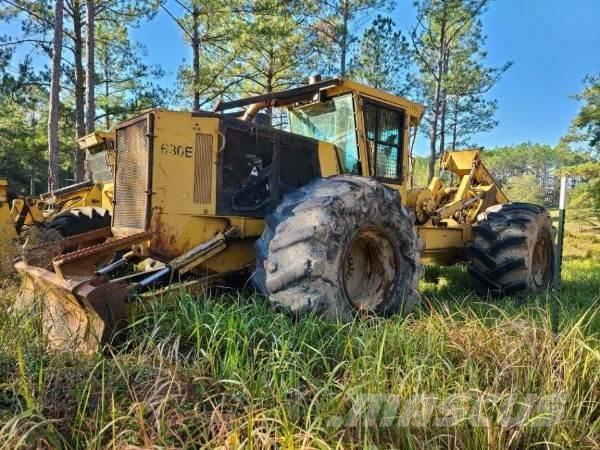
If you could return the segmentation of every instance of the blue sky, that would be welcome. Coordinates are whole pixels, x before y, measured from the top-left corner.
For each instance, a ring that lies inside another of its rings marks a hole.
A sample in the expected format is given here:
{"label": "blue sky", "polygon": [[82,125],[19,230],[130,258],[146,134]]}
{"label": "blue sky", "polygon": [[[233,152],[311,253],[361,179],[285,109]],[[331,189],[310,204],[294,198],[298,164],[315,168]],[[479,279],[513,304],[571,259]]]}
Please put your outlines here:
{"label": "blue sky", "polygon": [[[580,105],[571,97],[582,90],[582,80],[586,75],[600,72],[600,0],[495,0],[483,18],[484,30],[488,37],[486,46],[489,64],[499,66],[510,60],[514,64],[495,87],[489,92],[490,97],[498,99],[499,107],[497,114],[499,125],[493,131],[476,136],[476,142],[487,147],[508,145],[529,141],[554,145],[567,130]],[[400,4],[394,14],[398,24],[403,29],[408,29],[414,16],[411,5],[406,2]]]}
{"label": "blue sky", "polygon": [[[475,136],[474,142],[489,148],[529,141],[555,145],[566,132],[580,105],[571,97],[582,90],[582,79],[589,74],[600,73],[600,0],[495,0],[483,18],[484,30],[488,37],[486,46],[489,64],[499,66],[511,60],[513,65],[498,84],[489,93],[490,98],[496,98],[500,104],[497,113],[499,124],[493,131]],[[159,82],[168,87],[174,87],[177,69],[184,60],[190,61],[189,47],[183,43],[182,33],[172,20],[162,10],[152,21],[132,31],[132,36],[148,48],[147,62],[161,64],[168,75]],[[407,34],[414,22],[415,14],[411,0],[397,0],[397,7],[392,14],[400,30]],[[415,150],[420,154],[426,153],[427,141],[422,137],[417,142]],[[19,29],[16,24],[0,30],[0,34],[15,32]]]}
{"label": "blue sky", "polygon": [[[484,16],[484,30],[488,37],[487,44],[488,60],[491,65],[500,65],[512,60],[513,65],[498,84],[489,92],[490,97],[498,99],[500,108],[497,113],[498,127],[491,132],[476,136],[475,141],[487,147],[508,145],[529,141],[554,145],[567,130],[572,119],[578,109],[578,103],[571,97],[582,90],[582,79],[587,75],[600,72],[600,0],[495,0]],[[163,83],[173,86],[177,69],[185,57],[189,61],[188,49],[182,43],[181,33],[171,20],[162,11],[151,23],[133,32],[133,36],[146,45],[149,51],[149,60],[162,64],[169,74]],[[411,0],[399,0],[393,16],[400,29],[405,33],[410,29],[415,16]],[[426,147],[425,139],[421,139],[417,146],[417,152],[422,153]]]}

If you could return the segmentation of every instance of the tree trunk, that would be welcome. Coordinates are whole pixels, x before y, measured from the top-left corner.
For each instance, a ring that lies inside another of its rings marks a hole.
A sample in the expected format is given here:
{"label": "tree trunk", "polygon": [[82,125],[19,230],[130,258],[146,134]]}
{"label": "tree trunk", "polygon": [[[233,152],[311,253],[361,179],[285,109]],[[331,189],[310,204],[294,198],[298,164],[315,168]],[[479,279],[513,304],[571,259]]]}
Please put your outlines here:
{"label": "tree trunk", "polygon": [[[439,154],[441,158],[445,150],[446,126],[447,102],[447,91],[444,83],[442,83],[441,96],[441,110],[440,131],[440,135]],[[443,62],[442,80],[445,80],[445,77],[448,72],[448,66],[450,55],[450,51],[449,46],[444,43]]]}
{"label": "tree trunk", "polygon": [[[273,74],[269,71],[267,74],[267,81],[266,94],[273,92]],[[268,126],[272,126],[273,120],[273,111],[272,107],[268,107],[267,110],[268,122]],[[271,53],[271,61],[273,57]]]}
{"label": "tree trunk", "polygon": [[[31,197],[35,196],[35,166],[37,165],[32,162],[34,161],[30,161],[31,170],[30,175],[30,195]],[[32,112],[31,114],[30,121],[30,126],[31,130],[35,130],[37,123],[36,113]]]}
{"label": "tree trunk", "polygon": [[430,151],[428,169],[428,181],[430,183],[435,174],[435,167],[437,152],[438,120],[439,121],[441,107],[440,103],[442,74],[442,63],[440,58],[438,66],[436,85],[436,90],[434,102],[432,110],[433,115],[430,133]]}
{"label": "tree trunk", "polygon": [[59,101],[62,47],[63,27],[63,15],[64,7],[63,0],[55,0],[54,35],[53,42],[52,65],[50,88],[48,120],[48,158],[49,162],[48,175],[48,190],[51,192],[59,188],[59,147],[58,136],[59,114]]}
{"label": "tree trunk", "polygon": [[[75,129],[76,139],[82,138],[85,134],[85,79],[82,60],[83,48],[82,27],[81,14],[81,4],[79,0],[73,1],[73,20],[74,50],[74,61],[75,83],[74,89],[75,93]],[[75,143],[74,155],[75,161],[73,171],[73,175],[75,182],[79,182],[83,181],[85,174],[85,151],[81,150]]]}
{"label": "tree trunk", "polygon": [[343,19],[342,34],[340,44],[341,57],[340,66],[340,77],[345,77],[346,73],[346,61],[348,48],[348,32],[349,10],[349,5],[348,0],[343,0],[342,11],[342,21]]}
{"label": "tree trunk", "polygon": [[446,42],[446,12],[447,5],[445,0],[443,0],[444,4],[442,13],[437,68],[437,74],[435,96],[432,111],[433,115],[430,136],[430,151],[428,169],[428,181],[430,182],[434,176],[437,153],[438,122],[440,117],[441,109],[441,92],[442,88],[445,63],[444,59]]}
{"label": "tree trunk", "polygon": [[94,0],[86,0],[86,17],[87,21],[86,38],[86,53],[87,57],[86,78],[86,133],[92,133],[95,129],[95,9]]}
{"label": "tree trunk", "polygon": [[194,92],[193,111],[200,111],[200,95],[199,91],[200,77],[200,46],[199,27],[200,11],[195,1],[192,13],[193,26],[192,35],[193,63],[193,94]]}
{"label": "tree trunk", "polygon": [[105,125],[106,129],[110,129],[110,107],[109,96],[110,92],[109,79],[110,74],[109,71],[109,62],[108,53],[106,53],[104,63],[104,83],[105,105]]}
{"label": "tree trunk", "polygon": [[430,151],[428,165],[428,184],[432,180],[435,174],[436,151],[437,125],[437,112],[433,111],[434,116],[430,128]]}
{"label": "tree trunk", "polygon": [[452,134],[452,151],[456,150],[457,137],[458,115],[458,99],[456,99],[454,107],[453,115]]}
{"label": "tree trunk", "polygon": [[446,121],[447,105],[447,101],[445,92],[443,89],[442,94],[441,105],[440,130],[439,153],[440,156],[443,155],[445,148]]}

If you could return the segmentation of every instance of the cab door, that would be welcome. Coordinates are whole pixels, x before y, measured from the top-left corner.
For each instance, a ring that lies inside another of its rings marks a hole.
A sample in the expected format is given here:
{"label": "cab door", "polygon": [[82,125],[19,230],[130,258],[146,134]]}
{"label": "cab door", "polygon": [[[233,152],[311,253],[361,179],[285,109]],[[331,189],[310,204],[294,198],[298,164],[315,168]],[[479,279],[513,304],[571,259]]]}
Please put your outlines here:
{"label": "cab door", "polygon": [[403,109],[394,107],[388,104],[363,96],[361,100],[364,128],[364,144],[367,150],[369,167],[369,175],[381,182],[401,192],[404,199],[406,187],[403,181],[406,172],[404,148],[407,140],[406,113]]}

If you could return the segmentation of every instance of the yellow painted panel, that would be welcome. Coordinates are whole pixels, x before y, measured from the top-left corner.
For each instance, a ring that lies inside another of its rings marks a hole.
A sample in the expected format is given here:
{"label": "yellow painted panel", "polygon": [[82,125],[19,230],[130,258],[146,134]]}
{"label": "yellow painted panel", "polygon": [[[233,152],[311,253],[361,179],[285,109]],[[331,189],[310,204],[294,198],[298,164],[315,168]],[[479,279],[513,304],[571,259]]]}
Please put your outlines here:
{"label": "yellow painted panel", "polygon": [[336,95],[350,91],[371,97],[376,99],[407,110],[411,126],[412,125],[416,125],[420,120],[424,111],[424,107],[417,103],[402,97],[398,96],[349,80],[344,80],[341,85],[327,90],[327,95]]}
{"label": "yellow painted panel", "polygon": [[320,141],[318,145],[318,153],[321,175],[324,177],[336,175],[341,173],[338,158],[336,152],[335,146],[333,144],[321,141]]}
{"label": "yellow painted panel", "polygon": [[152,239],[151,250],[164,257],[171,258],[181,255],[192,248],[212,238],[217,233],[225,230],[229,227],[230,223],[227,218],[223,218],[200,216],[193,216],[185,214],[169,214],[161,213],[159,209],[153,209],[153,213],[151,221],[151,228],[154,232]]}
{"label": "yellow painted panel", "polygon": [[113,202],[114,200],[114,182],[104,183],[102,190],[101,207],[112,211],[114,206]]}
{"label": "yellow painted panel", "polygon": [[229,220],[232,226],[236,226],[240,231],[240,238],[253,237],[257,237],[261,235],[263,231],[264,227],[264,220],[255,218],[235,217],[230,217]]}
{"label": "yellow painted panel", "polygon": [[203,264],[202,268],[208,272],[213,272],[220,273],[239,270],[245,267],[251,266],[255,264],[255,256],[253,247],[255,239],[242,239],[240,240],[232,241],[227,244],[227,248],[222,252],[215,255]]}
{"label": "yellow painted panel", "polygon": [[[219,122],[218,118],[193,117],[191,113],[156,110],[154,114],[154,128],[152,180],[153,189],[152,208],[169,215],[184,214],[198,215],[202,214],[211,215],[216,212],[216,180],[217,148],[219,140],[218,131]],[[211,152],[201,152],[209,146]]]}
{"label": "yellow painted panel", "polygon": [[463,228],[431,227],[423,226],[425,227],[419,227],[418,232],[419,236],[422,240],[426,251],[454,248],[463,248]]}

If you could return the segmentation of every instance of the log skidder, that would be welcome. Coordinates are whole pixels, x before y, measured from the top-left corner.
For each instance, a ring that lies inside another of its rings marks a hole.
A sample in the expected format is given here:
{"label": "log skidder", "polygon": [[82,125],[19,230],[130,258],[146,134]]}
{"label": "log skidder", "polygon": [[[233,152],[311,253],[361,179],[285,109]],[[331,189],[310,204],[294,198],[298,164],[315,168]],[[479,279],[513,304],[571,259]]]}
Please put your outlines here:
{"label": "log skidder", "polygon": [[[346,79],[330,79],[279,92],[219,103],[212,112],[179,112],[154,109],[116,126],[109,161],[114,182],[112,227],[66,237],[52,260],[33,265],[23,260],[14,265],[24,278],[24,304],[42,293],[44,309],[43,327],[51,347],[68,346],[90,352],[107,342],[137,310],[155,300],[204,289],[235,274],[245,274],[254,267],[253,285],[277,307],[293,313],[313,312],[334,320],[348,321],[358,314],[378,315],[407,314],[417,303],[417,283],[424,264],[466,263],[480,291],[504,294],[541,292],[550,281],[554,246],[549,218],[541,207],[510,202],[483,163],[480,150],[445,152],[440,161],[441,171],[453,177],[434,177],[426,187],[411,186],[415,167],[411,164],[410,143],[417,133],[424,107],[414,102]],[[254,120],[262,108],[287,107],[290,131],[279,130]],[[56,228],[74,230],[95,215],[57,217]]]}

